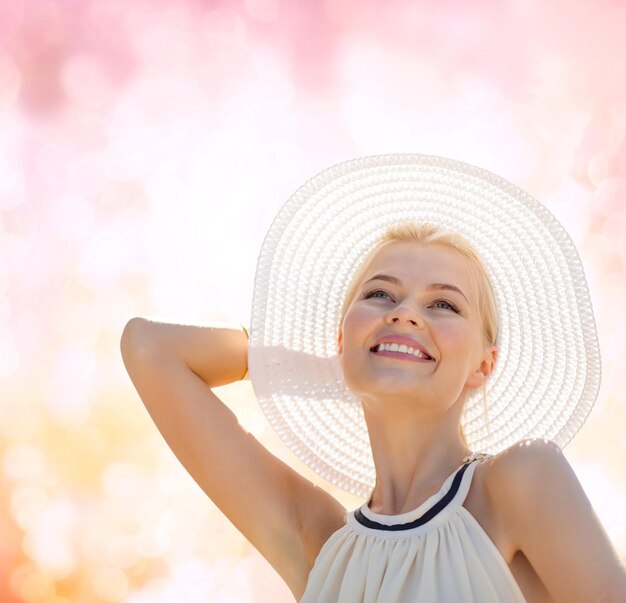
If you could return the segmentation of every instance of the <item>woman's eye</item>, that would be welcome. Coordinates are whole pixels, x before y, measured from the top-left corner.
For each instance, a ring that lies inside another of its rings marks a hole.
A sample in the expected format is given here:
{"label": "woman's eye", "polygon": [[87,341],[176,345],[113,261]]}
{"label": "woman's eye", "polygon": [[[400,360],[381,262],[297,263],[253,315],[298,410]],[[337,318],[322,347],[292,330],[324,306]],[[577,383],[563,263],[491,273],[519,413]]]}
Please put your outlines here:
{"label": "woman's eye", "polygon": [[447,301],[445,300],[437,300],[433,303],[437,304],[441,303],[445,304],[451,308],[452,310],[457,311],[454,306]]}
{"label": "woman's eye", "polygon": [[387,292],[383,290],[377,289],[365,293],[363,296],[363,299],[367,299],[374,296],[374,294],[379,293],[389,296],[388,292]]}

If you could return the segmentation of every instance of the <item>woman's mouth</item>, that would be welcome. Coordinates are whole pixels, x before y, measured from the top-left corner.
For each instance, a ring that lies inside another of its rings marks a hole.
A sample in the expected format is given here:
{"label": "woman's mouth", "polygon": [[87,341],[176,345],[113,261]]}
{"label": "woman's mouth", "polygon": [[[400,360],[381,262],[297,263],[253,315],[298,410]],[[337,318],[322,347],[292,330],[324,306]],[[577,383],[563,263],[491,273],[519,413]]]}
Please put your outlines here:
{"label": "woman's mouth", "polygon": [[390,346],[387,344],[382,344],[371,349],[370,351],[376,355],[386,357],[409,361],[416,362],[430,362],[435,361],[429,357],[424,357],[425,355],[421,351],[413,349],[403,345],[399,346],[396,344],[392,344],[393,348],[389,350]]}

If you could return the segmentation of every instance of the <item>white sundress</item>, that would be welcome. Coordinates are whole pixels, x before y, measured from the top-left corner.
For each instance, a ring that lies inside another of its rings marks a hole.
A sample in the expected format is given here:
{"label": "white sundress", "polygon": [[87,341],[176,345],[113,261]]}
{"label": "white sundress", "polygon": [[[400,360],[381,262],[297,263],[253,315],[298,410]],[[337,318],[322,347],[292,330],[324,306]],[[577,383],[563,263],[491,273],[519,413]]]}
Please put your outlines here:
{"label": "white sundress", "polygon": [[482,527],[462,504],[469,490],[473,474],[478,462],[492,455],[479,453],[479,458],[474,454],[447,478],[438,492],[430,497],[415,509],[399,515],[385,515],[372,512],[368,502],[344,516],[345,525],[335,531],[323,545],[313,565],[300,603],[504,603],[526,603],[524,596],[504,558]]}

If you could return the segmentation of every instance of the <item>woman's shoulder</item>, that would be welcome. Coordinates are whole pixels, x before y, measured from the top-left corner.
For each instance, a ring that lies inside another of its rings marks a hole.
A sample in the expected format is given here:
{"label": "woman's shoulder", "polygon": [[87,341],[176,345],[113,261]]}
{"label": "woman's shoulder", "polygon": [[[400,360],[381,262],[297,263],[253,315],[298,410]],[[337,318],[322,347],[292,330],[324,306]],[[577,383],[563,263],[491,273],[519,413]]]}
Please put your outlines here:
{"label": "woman's shoulder", "polygon": [[536,477],[540,474],[538,470],[543,463],[554,461],[557,457],[564,458],[561,448],[551,440],[540,438],[527,438],[519,441],[498,453],[487,458],[485,463],[488,468],[485,472],[488,476],[488,483],[489,487],[507,491],[514,480]]}
{"label": "woman's shoulder", "polygon": [[530,452],[536,444],[529,440],[525,440],[526,445],[520,441],[496,454],[479,453],[479,461],[475,467],[470,488],[462,505],[478,523],[499,551],[507,563],[511,565],[518,550],[518,535],[516,531],[515,519],[509,512],[508,498],[516,472],[520,465],[528,465],[531,456]]}
{"label": "woman's shoulder", "polygon": [[488,456],[476,470],[480,489],[493,525],[497,527],[502,539],[508,542],[508,548],[515,550],[519,537],[518,531],[520,524],[514,510],[518,505],[513,503],[522,491],[525,497],[540,497],[545,476],[542,467],[556,463],[567,464],[559,446],[550,440],[541,438],[530,438],[521,440],[496,454]]}
{"label": "woman's shoulder", "polygon": [[484,493],[496,505],[505,503],[508,495],[517,489],[517,485],[529,483],[531,489],[535,482],[541,478],[541,465],[552,462],[558,456],[563,458],[563,454],[559,446],[550,440],[541,438],[528,438],[517,442],[496,454],[489,455],[480,463],[481,467],[476,469]]}
{"label": "woman's shoulder", "polygon": [[593,509],[586,494],[573,469],[559,446],[550,440],[538,438],[519,442],[491,458],[488,479],[490,489],[496,493],[497,509],[505,518],[514,542],[527,564],[537,576],[541,575],[541,583],[546,592],[552,592],[555,600],[617,600],[626,590],[626,572],[607,533]]}

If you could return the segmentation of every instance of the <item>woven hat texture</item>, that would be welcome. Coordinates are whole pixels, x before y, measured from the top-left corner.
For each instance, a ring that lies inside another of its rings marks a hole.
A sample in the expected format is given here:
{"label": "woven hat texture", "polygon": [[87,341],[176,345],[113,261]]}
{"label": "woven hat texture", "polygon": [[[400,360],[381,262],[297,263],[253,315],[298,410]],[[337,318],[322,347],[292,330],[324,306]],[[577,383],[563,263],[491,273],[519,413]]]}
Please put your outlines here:
{"label": "woven hat texture", "polygon": [[269,423],[287,447],[319,475],[345,491],[365,498],[371,491],[376,477],[361,401],[346,387],[338,357],[337,338],[342,303],[350,283],[364,258],[388,227],[404,221],[430,222],[461,233],[474,247],[484,262],[494,290],[499,314],[498,359],[486,385],[487,411],[485,415],[481,388],[469,392],[461,422],[470,448],[494,455],[523,438],[547,437],[563,449],[583,425],[597,397],[601,379],[601,360],[591,301],[582,263],[572,240],[558,220],[541,203],[509,181],[476,166],[443,157],[418,154],[387,154],[356,158],[325,169],[302,185],[280,209],[263,241],[256,268],[251,316],[248,364],[252,386]]}

